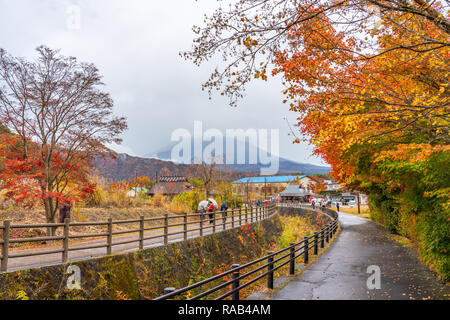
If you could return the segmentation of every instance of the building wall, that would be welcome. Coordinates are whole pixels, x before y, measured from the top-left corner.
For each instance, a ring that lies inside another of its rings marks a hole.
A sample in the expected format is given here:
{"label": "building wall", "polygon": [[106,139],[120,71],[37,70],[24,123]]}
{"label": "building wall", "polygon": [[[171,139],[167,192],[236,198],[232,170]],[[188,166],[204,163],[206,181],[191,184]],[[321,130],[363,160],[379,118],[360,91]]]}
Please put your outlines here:
{"label": "building wall", "polygon": [[[269,197],[276,195],[288,187],[288,183],[266,183],[268,184],[260,183],[240,183],[233,185],[233,193],[234,193],[240,196],[247,196],[247,187],[248,189],[248,194],[252,193],[255,197],[264,197],[265,193]],[[267,188],[267,190],[264,189]]]}
{"label": "building wall", "polygon": [[[249,196],[251,192],[254,197],[265,197],[265,187],[267,187],[266,194],[267,198],[277,195],[284,190],[291,184],[299,184],[295,181],[291,182],[287,182],[265,183],[264,182],[260,183],[237,183],[233,184],[233,193],[240,196],[247,197],[247,184],[248,186],[248,190]],[[309,177],[304,177],[298,180],[304,189],[308,189],[308,186],[312,181]]]}

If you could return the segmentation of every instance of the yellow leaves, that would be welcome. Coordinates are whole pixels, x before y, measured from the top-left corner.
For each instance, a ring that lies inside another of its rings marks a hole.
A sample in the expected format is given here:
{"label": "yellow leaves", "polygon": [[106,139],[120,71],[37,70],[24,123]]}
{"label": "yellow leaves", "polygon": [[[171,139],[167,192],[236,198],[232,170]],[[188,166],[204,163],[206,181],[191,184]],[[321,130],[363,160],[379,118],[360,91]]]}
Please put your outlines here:
{"label": "yellow leaves", "polygon": [[244,45],[248,48],[252,47],[250,46],[254,46],[258,45],[258,41],[257,40],[253,40],[249,37],[247,37],[244,42]]}
{"label": "yellow leaves", "polygon": [[29,300],[29,297],[28,297],[26,292],[22,290],[19,290],[16,297],[16,300]]}
{"label": "yellow leaves", "polygon": [[251,44],[251,38],[249,37],[247,37],[244,42],[244,45],[248,48],[250,48]]}
{"label": "yellow leaves", "polygon": [[255,77],[257,79],[261,77],[262,80],[267,81],[266,69],[265,69],[260,72],[256,72],[254,75],[254,79]]}

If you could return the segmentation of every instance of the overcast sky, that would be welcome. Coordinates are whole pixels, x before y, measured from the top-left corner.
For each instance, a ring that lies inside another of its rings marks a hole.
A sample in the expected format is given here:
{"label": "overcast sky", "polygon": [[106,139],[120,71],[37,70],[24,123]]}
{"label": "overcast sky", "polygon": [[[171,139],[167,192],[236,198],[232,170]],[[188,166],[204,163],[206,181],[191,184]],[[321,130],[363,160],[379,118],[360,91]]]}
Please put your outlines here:
{"label": "overcast sky", "polygon": [[[255,82],[248,87],[246,97],[240,101],[237,108],[231,108],[224,97],[215,96],[209,101],[207,92],[201,91],[201,85],[216,65],[215,61],[199,68],[178,56],[179,52],[190,49],[193,37],[192,25],[202,23],[204,13],[212,12],[218,3],[212,0],[173,0],[169,1],[137,0],[128,1],[122,0],[0,0],[0,47],[13,55],[30,58],[35,57],[35,48],[43,44],[53,49],[60,49],[62,55],[75,56],[81,61],[94,63],[104,76],[105,90],[110,93],[115,103],[114,112],[127,118],[129,129],[123,135],[123,144],[114,149],[134,155],[141,156],[160,151],[171,144],[170,135],[176,128],[184,128],[193,131],[194,120],[202,120],[205,129],[216,128],[225,133],[225,129],[244,128],[269,129],[278,128],[280,132],[280,155],[288,159],[315,164],[325,164],[321,159],[311,156],[311,146],[292,144],[292,138],[288,136],[289,129],[283,117],[288,117],[291,124],[295,122],[296,114],[287,110],[288,106],[283,103],[281,79],[271,79],[267,82]],[[73,28],[70,8],[75,5],[80,9],[80,28]]]}

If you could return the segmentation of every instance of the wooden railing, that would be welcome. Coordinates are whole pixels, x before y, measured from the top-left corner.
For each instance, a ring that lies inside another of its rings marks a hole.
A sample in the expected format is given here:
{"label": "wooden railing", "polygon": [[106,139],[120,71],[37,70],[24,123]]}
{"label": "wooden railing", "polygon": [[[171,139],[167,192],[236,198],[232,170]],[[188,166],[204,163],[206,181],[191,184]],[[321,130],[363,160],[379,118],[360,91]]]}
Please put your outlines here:
{"label": "wooden railing", "polygon": [[[62,223],[22,224],[12,224],[6,219],[0,229],[2,236],[0,242],[1,250],[0,261],[0,272],[7,272],[9,259],[52,254],[61,254],[61,263],[68,263],[69,251],[106,248],[105,254],[110,255],[114,246],[137,242],[139,250],[144,248],[144,241],[161,238],[162,244],[167,245],[169,241],[169,236],[182,235],[179,239],[187,240],[189,233],[198,232],[198,236],[203,236],[205,232],[213,233],[240,226],[246,223],[251,223],[265,219],[274,214],[275,206],[271,204],[266,206],[234,209],[225,211],[215,211],[211,220],[208,212],[204,213],[186,214],[170,216],[166,214],[163,216],[146,218],[142,216],[138,219],[119,220],[113,221],[110,217],[107,221],[89,222],[71,222],[67,219]],[[62,228],[62,234],[55,236],[20,238],[11,238],[11,231],[15,229],[34,229],[37,228],[51,228],[55,229]],[[10,246],[16,244],[49,241],[61,241],[61,246],[51,250],[43,250],[35,249],[31,252],[19,252],[23,250],[10,252]],[[106,232],[100,233],[71,234],[71,227],[102,226],[106,228]],[[94,243],[76,247],[70,246],[70,240],[87,238],[106,239],[105,243]],[[120,224],[134,224],[139,227],[124,230],[114,231],[114,226]],[[113,241],[115,235],[138,234],[134,239],[117,239],[120,241]],[[162,231],[157,234],[145,232],[157,230]]]}
{"label": "wooden railing", "polygon": [[[207,285],[213,288],[203,289],[195,295],[190,295],[190,300],[196,300],[207,297],[214,293],[219,296],[213,298],[216,300],[221,300],[231,296],[231,300],[240,300],[240,291],[246,287],[264,278],[267,278],[267,288],[273,289],[274,285],[274,272],[289,264],[289,275],[295,275],[295,262],[297,258],[303,257],[303,262],[308,265],[310,250],[315,255],[319,255],[319,247],[324,248],[326,244],[332,239],[338,228],[338,214],[332,210],[325,208],[316,208],[317,211],[326,214],[331,218],[328,224],[318,232],[296,243],[292,243],[287,247],[275,252],[269,251],[267,255],[243,265],[233,264],[230,270],[180,289],[169,287],[164,289],[164,294],[153,300],[163,300],[180,298],[185,299],[184,295],[189,292]],[[310,205],[286,203],[281,203],[277,205],[283,207],[303,208],[312,209]],[[216,285],[215,282],[225,279],[223,277],[231,277],[231,279]],[[227,287],[232,289],[224,291]]]}

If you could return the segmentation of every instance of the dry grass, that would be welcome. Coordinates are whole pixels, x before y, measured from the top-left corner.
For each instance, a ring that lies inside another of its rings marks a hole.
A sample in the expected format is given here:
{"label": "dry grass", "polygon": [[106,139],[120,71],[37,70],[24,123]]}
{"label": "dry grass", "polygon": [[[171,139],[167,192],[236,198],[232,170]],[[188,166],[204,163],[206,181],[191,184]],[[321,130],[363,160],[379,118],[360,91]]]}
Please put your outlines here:
{"label": "dry grass", "polygon": [[391,234],[389,235],[392,240],[397,242],[403,246],[404,247],[413,247],[412,245],[412,241],[406,237],[399,235],[393,234]]}
{"label": "dry grass", "polygon": [[[121,208],[117,207],[107,208],[83,208],[76,205],[71,211],[71,222],[88,222],[107,221],[109,217],[115,220],[139,219],[141,215],[147,218],[152,217],[160,217],[166,214],[172,216],[175,214],[162,207],[157,207],[149,205],[144,205],[139,207]],[[46,222],[45,211],[41,208],[37,208],[29,210],[12,205],[6,210],[0,210],[0,222],[3,220],[10,220],[12,224],[34,224]],[[19,238],[45,236],[46,232],[46,228],[33,228],[27,229],[11,229],[11,238]],[[106,226],[78,226],[76,227],[71,227],[70,231],[71,235],[102,233],[106,232]],[[128,223],[124,224],[114,224],[113,231],[122,231],[139,228],[139,223]],[[33,242],[35,243],[24,243],[17,247],[21,249],[48,246],[41,243]],[[160,225],[164,222],[160,221],[151,221],[145,223],[145,227]],[[57,228],[56,235],[62,235],[62,228]],[[96,238],[87,238],[83,241],[92,240]],[[175,223],[177,219],[170,222]],[[78,242],[84,240],[78,240],[73,242]]]}
{"label": "dry grass", "polygon": [[358,214],[358,210],[357,206],[346,206],[340,207],[340,211],[343,212],[359,216],[365,218],[370,219],[370,210],[368,206],[366,205],[361,205],[360,208],[360,214]]}

